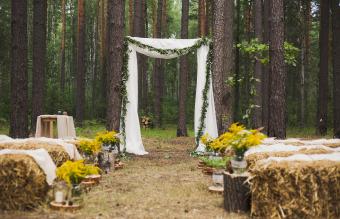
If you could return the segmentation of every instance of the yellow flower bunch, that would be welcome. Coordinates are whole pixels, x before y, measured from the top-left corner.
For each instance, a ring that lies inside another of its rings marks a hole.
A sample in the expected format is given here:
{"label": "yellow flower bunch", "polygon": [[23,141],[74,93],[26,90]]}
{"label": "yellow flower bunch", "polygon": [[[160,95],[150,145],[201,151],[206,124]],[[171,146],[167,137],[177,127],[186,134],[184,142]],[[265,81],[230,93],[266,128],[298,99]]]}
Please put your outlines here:
{"label": "yellow flower bunch", "polygon": [[114,131],[103,131],[105,132],[101,132],[97,133],[95,138],[96,140],[97,141],[103,144],[112,145],[116,143],[119,143],[119,139],[117,135],[118,133]]}
{"label": "yellow flower bunch", "polygon": [[88,175],[99,174],[101,170],[97,167],[92,165],[85,165],[83,160],[78,160],[80,161],[66,161],[64,164],[57,168],[56,173],[58,179],[63,180],[69,184],[69,185],[73,184],[77,184]]}
{"label": "yellow flower bunch", "polygon": [[101,143],[96,140],[85,139],[81,139],[79,142],[79,149],[85,153],[87,155],[92,155],[99,152],[101,149]]}
{"label": "yellow flower bunch", "polygon": [[201,142],[206,145],[207,149],[218,151],[223,151],[227,148],[230,147],[234,149],[236,153],[240,153],[242,154],[251,147],[261,144],[262,140],[267,137],[258,130],[248,130],[242,125],[238,123],[233,123],[230,127],[227,132],[221,135],[217,139],[213,139],[207,134],[201,137]]}

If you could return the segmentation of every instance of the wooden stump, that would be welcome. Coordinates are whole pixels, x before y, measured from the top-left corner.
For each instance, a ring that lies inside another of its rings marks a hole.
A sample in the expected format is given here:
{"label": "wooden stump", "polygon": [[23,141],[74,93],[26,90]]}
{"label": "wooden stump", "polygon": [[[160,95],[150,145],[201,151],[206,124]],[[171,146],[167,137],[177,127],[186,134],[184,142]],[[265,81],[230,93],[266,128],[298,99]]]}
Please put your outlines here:
{"label": "wooden stump", "polygon": [[250,189],[249,184],[245,181],[247,180],[249,175],[247,173],[241,174],[232,174],[228,172],[224,172],[224,206],[227,212],[248,212],[250,209]]}

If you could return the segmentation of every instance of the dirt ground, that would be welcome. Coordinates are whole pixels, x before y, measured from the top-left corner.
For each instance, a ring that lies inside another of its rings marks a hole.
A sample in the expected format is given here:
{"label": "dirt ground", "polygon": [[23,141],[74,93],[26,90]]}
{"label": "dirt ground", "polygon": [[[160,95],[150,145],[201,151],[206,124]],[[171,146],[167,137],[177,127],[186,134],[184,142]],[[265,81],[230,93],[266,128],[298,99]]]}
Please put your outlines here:
{"label": "dirt ground", "polygon": [[74,213],[63,213],[51,210],[46,205],[32,212],[12,212],[0,213],[0,218],[99,218],[207,218],[248,218],[248,215],[228,214],[223,210],[223,196],[218,194],[213,194],[208,191],[208,186],[212,183],[211,178],[201,173],[197,166],[197,158],[193,158],[189,156],[189,152],[194,146],[194,138],[178,138],[166,140],[162,140],[155,138],[144,139],[144,145],[149,154],[145,156],[130,156],[130,159],[124,161],[126,165],[123,169],[114,171],[104,176],[100,184],[92,189],[84,198],[85,202],[82,209]]}

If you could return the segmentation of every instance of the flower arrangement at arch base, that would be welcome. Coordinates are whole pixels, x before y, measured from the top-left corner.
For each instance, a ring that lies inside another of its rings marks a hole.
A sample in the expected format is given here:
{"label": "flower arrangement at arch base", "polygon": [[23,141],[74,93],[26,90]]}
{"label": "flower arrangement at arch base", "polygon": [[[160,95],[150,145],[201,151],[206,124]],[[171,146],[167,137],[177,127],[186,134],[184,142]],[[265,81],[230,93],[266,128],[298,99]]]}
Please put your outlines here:
{"label": "flower arrangement at arch base", "polygon": [[238,123],[234,123],[229,127],[228,131],[224,133],[217,138],[214,139],[207,134],[203,135],[200,140],[205,145],[207,150],[217,152],[224,153],[227,149],[232,149],[234,156],[231,162],[232,167],[234,173],[241,173],[246,170],[247,164],[244,159],[244,155],[246,151],[252,147],[262,144],[262,140],[267,136],[260,132],[260,129],[252,129],[248,130],[242,125]]}

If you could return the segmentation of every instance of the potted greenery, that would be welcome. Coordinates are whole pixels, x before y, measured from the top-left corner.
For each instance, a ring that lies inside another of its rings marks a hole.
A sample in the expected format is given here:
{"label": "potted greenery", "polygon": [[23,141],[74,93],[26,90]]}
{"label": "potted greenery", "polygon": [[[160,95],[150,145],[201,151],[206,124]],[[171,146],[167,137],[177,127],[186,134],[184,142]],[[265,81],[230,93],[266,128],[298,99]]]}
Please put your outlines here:
{"label": "potted greenery", "polygon": [[205,157],[201,157],[200,159],[210,170],[212,174],[212,180],[215,186],[222,186],[223,184],[223,171],[226,167],[227,163],[229,162],[231,158],[229,157],[224,157],[220,159],[212,159]]}

